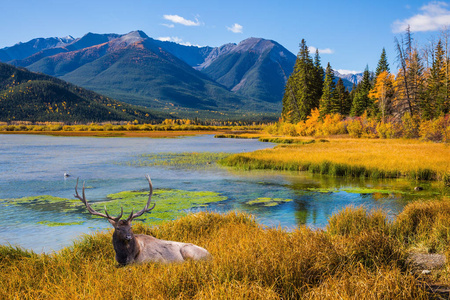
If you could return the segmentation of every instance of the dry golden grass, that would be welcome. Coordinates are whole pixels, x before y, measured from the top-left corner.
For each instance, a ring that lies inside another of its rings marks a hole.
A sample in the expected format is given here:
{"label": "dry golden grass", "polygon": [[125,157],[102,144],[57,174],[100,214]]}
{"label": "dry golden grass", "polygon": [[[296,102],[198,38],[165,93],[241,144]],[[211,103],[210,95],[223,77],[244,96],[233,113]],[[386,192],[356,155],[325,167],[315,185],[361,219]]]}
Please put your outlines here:
{"label": "dry golden grass", "polygon": [[[0,299],[315,299],[425,299],[431,295],[421,280],[410,273],[405,264],[407,244],[402,244],[396,235],[395,225],[386,221],[381,213],[350,208],[334,216],[334,222],[327,231],[313,230],[303,227],[288,232],[282,229],[266,229],[260,226],[248,215],[236,213],[221,215],[213,213],[197,213],[153,228],[137,223],[134,232],[150,234],[159,238],[195,243],[208,249],[214,258],[209,261],[190,261],[178,264],[163,264],[149,263],[116,268],[111,240],[111,232],[88,235],[70,247],[55,254],[39,255],[9,246],[0,246],[0,267],[2,274],[0,285]],[[345,230],[359,220],[365,225],[353,231]]]}
{"label": "dry golden grass", "polygon": [[450,148],[447,144],[424,142],[413,140],[388,140],[366,139],[330,139],[326,142],[318,142],[301,145],[284,145],[271,149],[256,151],[251,153],[237,154],[228,159],[226,163],[234,166],[246,168],[266,168],[296,170],[307,170],[326,174],[354,176],[397,177],[406,176],[418,179],[443,179],[450,175]]}

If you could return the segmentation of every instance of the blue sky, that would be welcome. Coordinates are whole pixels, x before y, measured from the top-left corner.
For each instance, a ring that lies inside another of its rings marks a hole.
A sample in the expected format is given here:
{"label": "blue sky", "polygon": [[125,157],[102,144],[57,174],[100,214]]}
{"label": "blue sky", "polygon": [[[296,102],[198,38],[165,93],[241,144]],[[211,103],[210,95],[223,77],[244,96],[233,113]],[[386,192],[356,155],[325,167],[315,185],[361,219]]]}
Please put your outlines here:
{"label": "blue sky", "polygon": [[429,42],[432,36],[437,37],[443,26],[450,25],[450,2],[391,0],[368,1],[364,0],[352,1],[321,0],[317,1],[289,0],[270,1],[266,0],[249,1],[243,0],[186,0],[182,1],[172,0],[71,0],[0,0],[2,15],[0,19],[0,48],[11,46],[18,42],[25,42],[38,37],[60,37],[67,36],[80,37],[89,32],[100,33],[127,33],[134,30],[143,30],[149,37],[175,41],[187,44],[203,46],[219,46],[229,42],[236,43],[249,37],[259,37],[275,40],[293,53],[297,55],[299,42],[304,38],[308,46],[320,49],[323,67],[329,62],[335,70],[345,70],[362,71],[367,64],[371,70],[375,69],[383,47],[385,47],[392,70],[396,69],[394,39],[401,34],[406,24],[410,24],[416,40],[419,46]]}

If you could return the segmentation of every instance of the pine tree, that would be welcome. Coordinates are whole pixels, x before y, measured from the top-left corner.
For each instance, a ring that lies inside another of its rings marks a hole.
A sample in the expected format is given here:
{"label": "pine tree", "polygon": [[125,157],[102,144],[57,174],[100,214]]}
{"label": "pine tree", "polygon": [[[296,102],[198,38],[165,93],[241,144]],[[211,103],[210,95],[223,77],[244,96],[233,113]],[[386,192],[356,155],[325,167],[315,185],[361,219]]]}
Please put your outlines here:
{"label": "pine tree", "polygon": [[336,97],[339,108],[338,112],[342,115],[348,115],[350,114],[351,106],[352,102],[351,102],[349,93],[347,89],[345,87],[341,78],[339,78],[335,89],[336,93]]}
{"label": "pine tree", "polygon": [[322,96],[324,81],[325,72],[324,71],[321,65],[321,62],[319,52],[317,48],[316,50],[314,60],[315,77],[314,82],[315,80],[315,99],[319,100]]}
{"label": "pine tree", "polygon": [[319,103],[319,99],[317,99],[317,85],[315,80],[317,76],[313,62],[309,54],[308,48],[304,39],[302,39],[293,72],[289,78],[286,86],[283,101],[283,106],[282,117],[286,122],[295,123],[301,120],[306,120],[312,109],[317,108]]}
{"label": "pine tree", "polygon": [[367,65],[363,74],[363,78],[356,88],[355,95],[352,103],[351,114],[353,116],[360,116],[367,110],[372,110],[372,102],[369,97],[369,93],[371,89],[371,76]]}
{"label": "pine tree", "polygon": [[339,106],[337,102],[336,92],[335,94],[334,72],[329,63],[328,64],[325,73],[325,77],[323,87],[322,98],[321,96],[320,102],[319,109],[321,117],[325,116],[327,114],[335,113],[339,112]]}
{"label": "pine tree", "polygon": [[375,74],[375,78],[379,76],[381,72],[388,71],[386,72],[390,73],[389,64],[387,60],[387,56],[386,53],[385,48],[383,48],[376,70]]}
{"label": "pine tree", "polygon": [[441,40],[439,40],[434,53],[434,60],[432,66],[430,70],[430,76],[428,80],[428,88],[427,95],[428,103],[423,103],[422,106],[424,116],[430,118],[438,116],[448,112],[448,108],[445,107],[446,98],[445,77],[445,64],[444,53]]}

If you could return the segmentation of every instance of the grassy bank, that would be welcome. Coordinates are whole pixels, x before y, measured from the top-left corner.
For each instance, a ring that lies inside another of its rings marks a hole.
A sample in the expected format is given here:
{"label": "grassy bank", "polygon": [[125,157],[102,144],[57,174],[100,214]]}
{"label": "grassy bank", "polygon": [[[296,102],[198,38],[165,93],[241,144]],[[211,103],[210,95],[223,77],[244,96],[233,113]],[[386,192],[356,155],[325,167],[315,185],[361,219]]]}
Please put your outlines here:
{"label": "grassy bank", "polygon": [[326,230],[311,230],[303,226],[290,232],[280,229],[265,229],[247,215],[236,213],[221,215],[213,213],[199,213],[153,227],[148,227],[137,222],[135,226],[135,232],[150,234],[159,238],[195,243],[208,249],[214,258],[210,261],[165,265],[152,263],[116,268],[111,241],[111,232],[101,233],[86,236],[69,247],[55,254],[37,254],[9,246],[0,246],[0,267],[3,275],[0,284],[0,299],[231,299],[427,299],[431,295],[426,280],[438,280],[442,283],[449,283],[444,269],[427,278],[410,271],[407,262],[408,250],[419,247],[424,251],[445,252],[449,241],[450,206],[448,202],[411,203],[399,216],[395,222],[389,222],[381,211],[368,212],[361,208],[348,208],[332,217]]}
{"label": "grassy bank", "polygon": [[235,154],[222,161],[223,164],[240,168],[251,169],[299,170],[336,176],[342,176],[382,178],[389,178],[406,177],[417,180],[440,180],[450,185],[450,147],[445,144],[422,142],[415,140],[389,140],[367,139],[352,139],[338,138],[326,140],[328,142],[319,142],[298,144],[280,145],[272,149],[267,149],[249,153]]}

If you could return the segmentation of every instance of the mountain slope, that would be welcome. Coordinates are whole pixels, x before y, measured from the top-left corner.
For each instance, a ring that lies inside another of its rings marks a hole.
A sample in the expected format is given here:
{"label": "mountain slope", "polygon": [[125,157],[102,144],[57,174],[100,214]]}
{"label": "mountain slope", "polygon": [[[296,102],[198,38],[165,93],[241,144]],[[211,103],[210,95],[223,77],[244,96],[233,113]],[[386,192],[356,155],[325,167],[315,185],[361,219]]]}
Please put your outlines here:
{"label": "mountain slope", "polygon": [[166,115],[158,115],[149,110],[116,101],[98,94],[49,76],[30,72],[24,69],[19,69],[11,65],[0,63],[0,121],[7,121],[17,120],[26,121],[57,121],[72,122],[125,121],[132,121],[136,119],[143,121],[159,121],[170,116]]}
{"label": "mountain slope", "polygon": [[282,98],[287,78],[292,72],[296,57],[286,49],[277,43],[273,41],[257,38],[250,38],[241,42],[237,45],[233,44],[227,44],[211,52],[203,64],[196,68],[200,70],[216,81],[238,94],[272,103],[280,102]]}
{"label": "mountain slope", "polygon": [[18,60],[23,59],[43,50],[48,49],[54,48],[61,47],[70,43],[75,39],[70,36],[63,38],[39,38],[31,40],[25,43],[19,43],[13,46],[0,49],[0,61],[7,62],[14,60]]}
{"label": "mountain slope", "polygon": [[155,45],[157,45],[194,68],[199,65],[203,63],[210,54],[215,48],[206,46],[206,47],[189,46],[178,44],[173,42],[154,40]]}
{"label": "mountain slope", "polygon": [[225,110],[236,109],[241,105],[243,100],[228,91],[202,74],[153,43],[152,39],[145,39],[107,52],[102,56],[77,68],[60,78],[120,99],[129,103],[161,108],[179,106],[177,107],[207,110]]}

